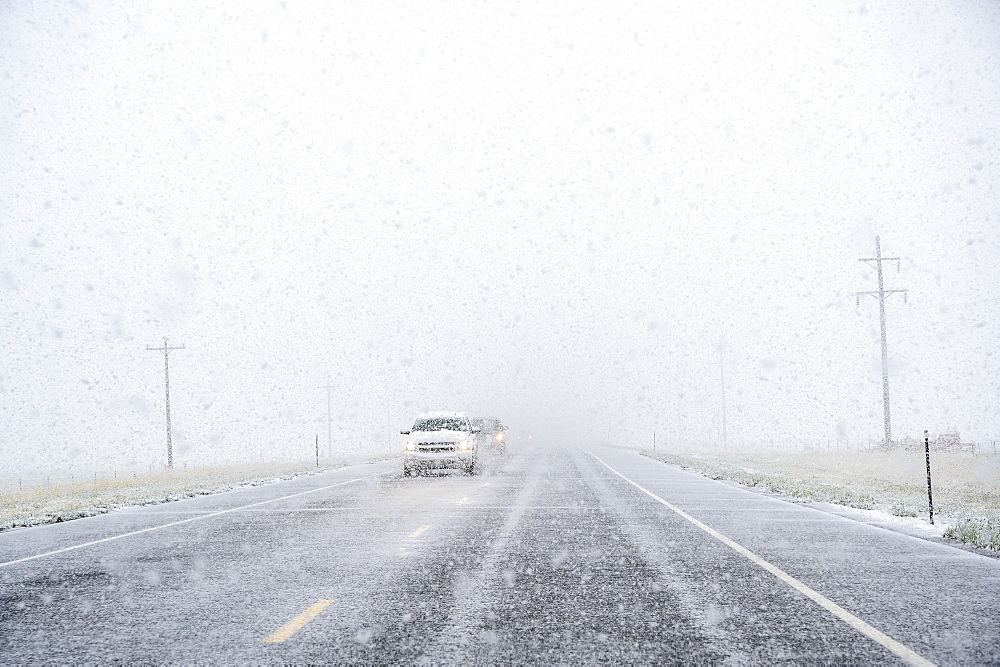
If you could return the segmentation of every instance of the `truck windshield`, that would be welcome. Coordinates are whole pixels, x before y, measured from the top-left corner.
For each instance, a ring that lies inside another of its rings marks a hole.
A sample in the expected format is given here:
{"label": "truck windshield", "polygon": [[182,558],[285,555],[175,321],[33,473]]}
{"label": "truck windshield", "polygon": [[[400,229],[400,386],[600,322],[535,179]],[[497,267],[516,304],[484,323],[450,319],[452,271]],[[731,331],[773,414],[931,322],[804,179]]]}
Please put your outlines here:
{"label": "truck windshield", "polygon": [[418,419],[413,427],[412,431],[437,431],[442,430],[463,431],[467,430],[464,420],[453,418],[433,418],[429,419]]}

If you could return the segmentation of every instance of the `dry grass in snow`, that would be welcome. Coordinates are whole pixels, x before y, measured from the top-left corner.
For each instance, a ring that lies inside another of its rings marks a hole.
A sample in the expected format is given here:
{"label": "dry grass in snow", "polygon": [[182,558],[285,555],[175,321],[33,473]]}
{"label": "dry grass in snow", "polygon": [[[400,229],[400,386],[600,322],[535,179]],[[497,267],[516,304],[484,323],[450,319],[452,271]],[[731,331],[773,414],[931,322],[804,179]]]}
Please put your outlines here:
{"label": "dry grass in snow", "polygon": [[81,481],[39,486],[22,490],[0,490],[0,530],[69,520],[104,513],[117,508],[139,505],[155,504],[247,486],[258,485],[305,474],[342,467],[343,461],[325,461],[320,467],[304,462],[283,462],[204,467],[193,469],[166,469],[146,474],[134,474],[116,479],[100,478]]}
{"label": "dry grass in snow", "polygon": [[[749,451],[685,453],[643,450],[644,454],[662,461],[695,471],[711,478],[729,480],[747,486],[806,500],[832,503],[856,508],[878,510],[902,517],[927,517],[928,510],[925,460],[923,451],[869,451],[865,452],[835,451]],[[979,547],[1000,550],[1000,457],[959,452],[931,452],[931,462],[935,516],[945,525],[944,536]]]}

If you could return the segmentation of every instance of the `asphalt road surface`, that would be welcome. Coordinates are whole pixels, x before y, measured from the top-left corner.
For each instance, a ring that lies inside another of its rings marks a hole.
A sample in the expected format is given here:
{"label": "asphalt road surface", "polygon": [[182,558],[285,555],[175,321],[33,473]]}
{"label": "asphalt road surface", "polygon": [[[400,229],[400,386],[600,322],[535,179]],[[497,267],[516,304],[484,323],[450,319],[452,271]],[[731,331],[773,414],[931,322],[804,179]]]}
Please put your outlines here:
{"label": "asphalt road surface", "polygon": [[524,662],[724,662],[769,664],[778,662],[979,664],[1000,662],[1000,560],[915,538],[687,473],[626,451],[601,448],[573,450],[539,446],[491,463],[479,477],[450,474],[403,479],[399,460],[354,467],[263,486],[0,534],[0,662],[257,662],[495,663]]}

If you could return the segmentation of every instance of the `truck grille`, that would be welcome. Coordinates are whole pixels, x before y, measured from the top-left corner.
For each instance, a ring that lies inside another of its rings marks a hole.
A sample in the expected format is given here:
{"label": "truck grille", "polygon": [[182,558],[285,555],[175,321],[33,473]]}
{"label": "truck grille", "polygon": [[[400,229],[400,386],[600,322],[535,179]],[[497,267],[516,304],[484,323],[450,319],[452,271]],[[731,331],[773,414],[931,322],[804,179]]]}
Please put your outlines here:
{"label": "truck grille", "polygon": [[418,451],[423,452],[451,452],[456,450],[455,443],[444,443],[436,442],[434,443],[418,443],[417,446]]}

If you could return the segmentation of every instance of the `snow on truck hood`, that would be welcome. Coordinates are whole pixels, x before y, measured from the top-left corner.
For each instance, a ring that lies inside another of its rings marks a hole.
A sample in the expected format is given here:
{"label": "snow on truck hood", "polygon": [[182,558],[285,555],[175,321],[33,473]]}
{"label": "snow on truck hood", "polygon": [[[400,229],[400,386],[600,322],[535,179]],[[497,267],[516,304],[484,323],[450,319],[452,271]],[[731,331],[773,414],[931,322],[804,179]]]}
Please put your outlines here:
{"label": "snow on truck hood", "polygon": [[471,434],[467,431],[441,430],[434,431],[412,431],[407,440],[421,442],[450,442],[469,438]]}
{"label": "snow on truck hood", "polygon": [[432,411],[418,414],[416,419],[431,419],[454,418],[459,418],[464,419],[466,415],[462,412],[458,411]]}

